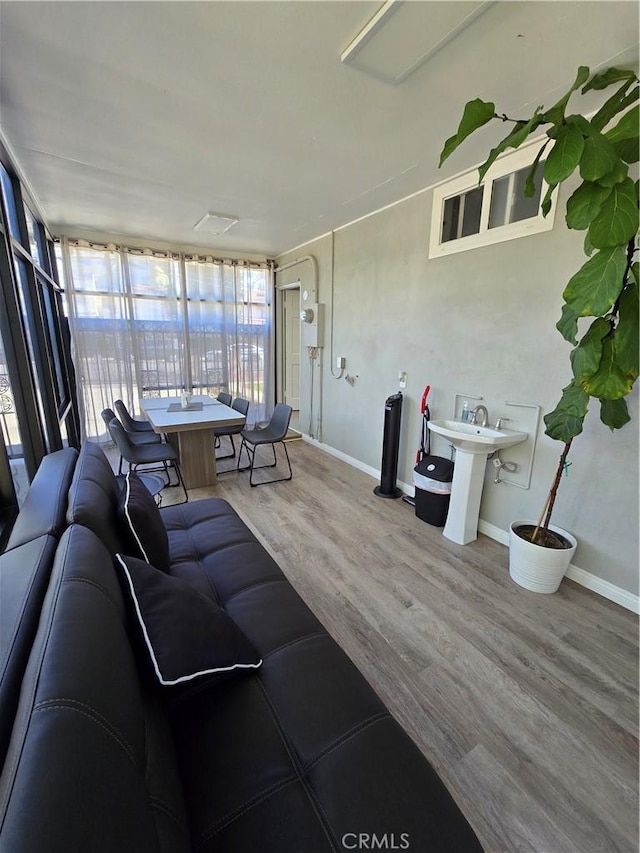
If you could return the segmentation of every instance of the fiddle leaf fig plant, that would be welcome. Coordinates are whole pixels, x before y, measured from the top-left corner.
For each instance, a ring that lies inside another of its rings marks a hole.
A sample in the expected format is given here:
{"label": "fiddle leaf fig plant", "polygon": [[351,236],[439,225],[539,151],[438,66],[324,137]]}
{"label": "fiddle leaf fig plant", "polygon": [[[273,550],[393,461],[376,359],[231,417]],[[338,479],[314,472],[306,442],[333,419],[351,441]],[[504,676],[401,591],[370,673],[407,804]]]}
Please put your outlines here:
{"label": "fiddle leaf fig plant", "polygon": [[[580,182],[566,202],[566,224],[571,229],[585,231],[584,250],[587,259],[564,286],[561,316],[555,327],[573,348],[569,354],[572,376],[553,411],[545,415],[546,434],[564,444],[552,487],[531,540],[546,546],[549,525],[557,491],[573,439],[580,434],[592,397],[600,401],[600,420],[612,430],[620,429],[630,420],[625,399],[632,389],[639,374],[639,346],[638,333],[640,270],[637,262],[639,214],[639,184],[629,174],[630,166],[639,161],[639,85],[634,71],[615,67],[592,75],[589,68],[581,65],[571,88],[550,108],[537,107],[529,119],[514,119],[496,112],[495,105],[477,98],[466,104],[457,132],[446,141],[440,156],[440,166],[473,133],[493,120],[510,125],[507,134],[490,152],[479,170],[479,183],[498,156],[510,148],[517,148],[532,135],[545,133],[525,180],[524,196],[532,197],[541,178],[547,187],[540,207],[545,217],[550,211],[557,186],[578,174]],[[567,112],[572,95],[580,89],[582,94],[617,87],[593,116]]]}

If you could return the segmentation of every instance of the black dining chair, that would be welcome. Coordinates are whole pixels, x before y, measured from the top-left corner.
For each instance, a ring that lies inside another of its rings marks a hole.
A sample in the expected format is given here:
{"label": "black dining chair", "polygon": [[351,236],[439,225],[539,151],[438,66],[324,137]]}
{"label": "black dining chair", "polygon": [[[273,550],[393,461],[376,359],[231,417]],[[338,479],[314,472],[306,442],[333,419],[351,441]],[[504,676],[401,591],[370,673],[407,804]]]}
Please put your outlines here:
{"label": "black dining chair", "polygon": [[[288,431],[292,410],[291,406],[279,402],[275,407],[270,421],[265,427],[251,430],[244,429],[241,431],[242,441],[238,455],[237,470],[242,471],[250,470],[250,485],[254,487],[259,485],[292,480],[292,470],[286,445],[284,441]],[[282,444],[285,454],[289,470],[289,476],[257,482],[253,482],[253,471],[262,468],[277,467],[276,444]],[[275,462],[265,465],[255,466],[255,454],[258,447],[271,444]],[[250,465],[241,467],[242,450],[246,450]]]}
{"label": "black dining chair", "polygon": [[117,413],[117,415],[125,430],[131,433],[137,433],[154,432],[151,424],[147,421],[138,420],[133,418],[122,400],[119,399],[114,402],[114,407]]}
{"label": "black dining chair", "polygon": [[[217,396],[217,401],[224,404],[224,405],[231,406],[232,402],[232,395],[226,392],[219,392]],[[220,447],[220,439],[218,435],[216,435],[214,441],[214,446],[216,449]]]}
{"label": "black dining chair", "polygon": [[[230,454],[216,456],[216,460],[221,460],[231,458],[235,458],[236,454],[236,450],[234,440],[234,435],[241,434],[245,428],[245,424],[223,427],[216,427],[215,432],[216,440],[227,436],[230,440],[232,451]],[[249,401],[242,398],[236,398],[233,402],[231,407],[246,418],[249,407]]]}
{"label": "black dining chair", "polygon": [[[153,431],[129,433],[131,443],[136,446],[157,445],[162,443],[162,438]],[[102,418],[106,426],[108,434],[111,435],[110,424],[113,419],[118,420],[114,410],[108,407],[101,411]],[[119,463],[118,474],[122,474],[122,466],[123,458],[121,454]]]}
{"label": "black dining chair", "polygon": [[[132,434],[127,432],[118,419],[114,417],[109,424],[109,431],[123,459],[128,463],[129,470],[136,470],[139,465],[151,465],[161,462],[166,474],[169,486],[181,485],[184,493],[184,503],[188,501],[188,495],[181,472],[178,453],[172,445],[167,443],[141,444],[135,444],[132,440]],[[174,468],[177,476],[177,483],[171,483],[169,468]]]}

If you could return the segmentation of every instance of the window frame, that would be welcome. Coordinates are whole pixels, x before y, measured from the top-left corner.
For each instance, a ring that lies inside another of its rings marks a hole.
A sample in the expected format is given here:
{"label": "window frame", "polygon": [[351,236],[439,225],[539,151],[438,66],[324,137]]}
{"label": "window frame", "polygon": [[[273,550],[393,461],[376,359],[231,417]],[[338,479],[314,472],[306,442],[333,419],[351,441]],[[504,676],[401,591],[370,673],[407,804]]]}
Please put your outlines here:
{"label": "window frame", "polygon": [[[45,224],[33,211],[38,209],[15,170],[8,153],[0,141],[0,160],[4,177],[0,194],[0,329],[20,434],[21,451],[28,480],[32,479],[43,456],[66,445],[79,446],[79,422],[69,335],[52,247],[53,240]],[[18,503],[7,452],[6,437],[0,433],[0,539],[4,534]],[[33,237],[37,245],[37,255],[33,256],[26,216],[30,217]],[[58,358],[59,376],[54,376],[54,350]]]}
{"label": "window frame", "polygon": [[[544,138],[539,137],[514,151],[503,154],[492,165],[480,184],[478,180],[478,166],[473,167],[437,185],[433,190],[431,220],[428,255],[430,259],[449,255],[552,230],[554,226],[557,196],[557,187],[551,195],[552,205],[547,217],[543,217],[540,209],[537,216],[489,228],[493,183],[499,179],[515,173],[532,164]],[[480,186],[484,186],[479,233],[441,242],[445,202],[454,197],[462,195]],[[542,165],[537,176],[542,182],[541,200],[545,195],[549,186],[542,178]]]}

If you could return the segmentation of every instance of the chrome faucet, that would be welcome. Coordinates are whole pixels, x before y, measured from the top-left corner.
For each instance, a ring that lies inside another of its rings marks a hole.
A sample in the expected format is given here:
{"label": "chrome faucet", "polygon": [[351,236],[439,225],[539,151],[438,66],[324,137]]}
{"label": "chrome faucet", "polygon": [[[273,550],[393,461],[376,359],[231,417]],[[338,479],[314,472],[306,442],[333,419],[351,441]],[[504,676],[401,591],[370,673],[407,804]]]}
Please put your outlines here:
{"label": "chrome faucet", "polygon": [[488,423],[488,413],[487,408],[483,405],[479,405],[472,411],[472,423],[477,424],[478,413],[482,411],[482,421],[479,425],[483,427],[486,427]]}

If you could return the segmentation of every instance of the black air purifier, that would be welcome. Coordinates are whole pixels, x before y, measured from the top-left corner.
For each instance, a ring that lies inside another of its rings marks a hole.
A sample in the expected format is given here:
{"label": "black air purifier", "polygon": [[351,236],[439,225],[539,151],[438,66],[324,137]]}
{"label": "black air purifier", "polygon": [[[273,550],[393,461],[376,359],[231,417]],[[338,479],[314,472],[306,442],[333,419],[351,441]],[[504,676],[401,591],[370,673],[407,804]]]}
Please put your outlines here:
{"label": "black air purifier", "polygon": [[383,498],[399,498],[403,493],[396,485],[402,406],[403,396],[399,392],[387,398],[385,406],[381,480],[380,485],[374,488],[374,494]]}

